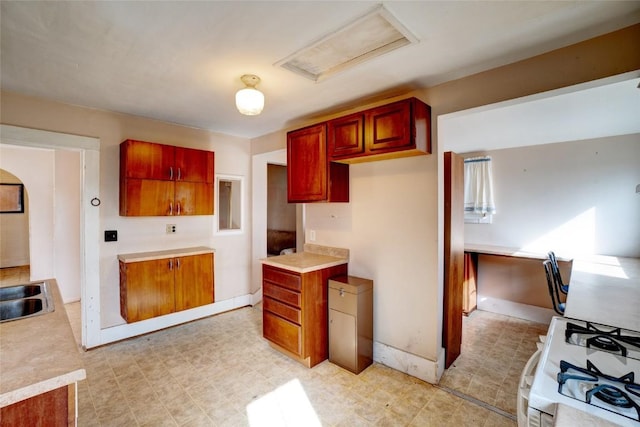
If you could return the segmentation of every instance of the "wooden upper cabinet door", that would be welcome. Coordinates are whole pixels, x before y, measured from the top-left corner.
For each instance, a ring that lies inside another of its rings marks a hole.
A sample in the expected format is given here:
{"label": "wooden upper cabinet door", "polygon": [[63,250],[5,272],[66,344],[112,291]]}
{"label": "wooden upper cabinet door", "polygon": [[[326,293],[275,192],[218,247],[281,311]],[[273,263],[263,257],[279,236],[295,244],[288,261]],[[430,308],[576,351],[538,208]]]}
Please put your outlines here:
{"label": "wooden upper cabinet door", "polygon": [[393,151],[399,148],[410,148],[415,145],[414,132],[411,120],[411,108],[410,99],[397,102],[366,111],[366,116],[367,126],[365,143],[367,152],[376,153],[387,151]]}
{"label": "wooden upper cabinet door", "polygon": [[175,306],[174,274],[175,264],[174,259],[165,259],[126,263],[126,292],[127,296],[126,317],[127,322],[134,322],[174,312]]}
{"label": "wooden upper cabinet door", "polygon": [[174,215],[176,208],[174,200],[174,188],[176,183],[172,181],[139,179],[128,179],[121,181],[120,192],[120,215],[125,216],[161,216]]}
{"label": "wooden upper cabinet door", "polygon": [[194,255],[175,258],[175,295],[176,311],[214,303],[214,258],[212,253],[208,254]]}
{"label": "wooden upper cabinet door", "polygon": [[287,133],[287,160],[288,202],[295,202],[323,201],[327,199],[328,165],[326,142],[326,124],[320,124]]}
{"label": "wooden upper cabinet door", "polygon": [[214,152],[187,148],[175,147],[175,180],[180,181],[214,183]]}
{"label": "wooden upper cabinet door", "polygon": [[127,140],[120,144],[120,160],[121,174],[125,178],[152,179],[157,180],[170,180],[174,179],[175,172],[174,165],[174,159],[175,155],[173,146],[159,144],[148,142],[132,140]]}
{"label": "wooden upper cabinet door", "polygon": [[364,152],[364,113],[357,113],[351,115],[331,120],[327,123],[328,151],[330,160],[338,160],[360,154]]}
{"label": "wooden upper cabinet door", "polygon": [[179,216],[192,215],[213,215],[214,211],[213,194],[214,196],[214,184],[194,182],[181,182],[175,182],[175,198],[173,215]]}

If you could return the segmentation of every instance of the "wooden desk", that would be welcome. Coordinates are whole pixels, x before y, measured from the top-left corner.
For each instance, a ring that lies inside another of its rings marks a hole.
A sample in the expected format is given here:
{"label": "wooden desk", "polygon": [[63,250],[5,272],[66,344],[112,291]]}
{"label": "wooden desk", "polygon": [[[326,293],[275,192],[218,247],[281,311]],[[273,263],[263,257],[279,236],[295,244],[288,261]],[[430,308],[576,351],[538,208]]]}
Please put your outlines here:
{"label": "wooden desk", "polygon": [[565,317],[595,322],[640,332],[640,258],[631,258],[604,256],[594,256],[589,258],[575,259],[565,311]]}
{"label": "wooden desk", "polygon": [[[512,309],[520,313],[524,310],[528,312],[538,313],[530,319],[541,321],[552,316],[552,306],[548,291],[546,279],[542,263],[547,258],[547,254],[524,251],[516,248],[488,245],[465,244],[465,272],[463,286],[463,313],[467,314],[475,309],[477,305],[478,293],[484,298],[484,309],[510,315]],[[569,282],[571,275],[572,259],[559,257],[558,261],[563,279]]]}

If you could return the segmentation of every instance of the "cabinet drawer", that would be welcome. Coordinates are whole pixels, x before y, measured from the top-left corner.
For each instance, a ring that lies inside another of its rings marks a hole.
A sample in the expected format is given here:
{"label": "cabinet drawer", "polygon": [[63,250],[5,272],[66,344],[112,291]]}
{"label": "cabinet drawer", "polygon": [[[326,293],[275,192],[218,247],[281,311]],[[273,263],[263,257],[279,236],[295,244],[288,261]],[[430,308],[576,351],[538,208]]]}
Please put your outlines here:
{"label": "cabinet drawer", "polygon": [[298,291],[302,290],[301,289],[301,280],[300,276],[294,273],[290,273],[282,270],[271,268],[264,266],[263,271],[263,280],[272,282],[286,288]]}
{"label": "cabinet drawer", "polygon": [[295,323],[301,324],[301,313],[300,309],[295,308],[273,299],[267,297],[263,299],[263,309],[269,311]]}
{"label": "cabinet drawer", "polygon": [[269,282],[263,282],[263,295],[286,303],[293,306],[300,308],[301,304],[301,297],[299,292],[292,291],[288,289],[281,287]]}
{"label": "cabinet drawer", "polygon": [[341,296],[340,289],[329,288],[329,306],[331,309],[339,311],[347,314],[356,315],[358,306],[357,295],[349,292],[343,292]]}
{"label": "cabinet drawer", "polygon": [[289,351],[298,355],[302,355],[302,342],[301,327],[279,317],[267,311],[263,311],[263,333],[265,338]]}

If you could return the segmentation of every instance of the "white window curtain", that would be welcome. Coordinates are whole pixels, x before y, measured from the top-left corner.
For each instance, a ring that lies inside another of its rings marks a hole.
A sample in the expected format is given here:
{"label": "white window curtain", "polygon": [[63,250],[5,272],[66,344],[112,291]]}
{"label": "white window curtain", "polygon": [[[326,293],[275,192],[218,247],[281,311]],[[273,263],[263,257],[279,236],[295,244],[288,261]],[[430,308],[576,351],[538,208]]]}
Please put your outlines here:
{"label": "white window curtain", "polygon": [[489,221],[474,221],[477,222],[490,222],[491,216],[496,213],[496,209],[494,201],[492,174],[491,157],[487,156],[469,158],[464,160],[464,202],[465,218],[470,220],[483,218]]}

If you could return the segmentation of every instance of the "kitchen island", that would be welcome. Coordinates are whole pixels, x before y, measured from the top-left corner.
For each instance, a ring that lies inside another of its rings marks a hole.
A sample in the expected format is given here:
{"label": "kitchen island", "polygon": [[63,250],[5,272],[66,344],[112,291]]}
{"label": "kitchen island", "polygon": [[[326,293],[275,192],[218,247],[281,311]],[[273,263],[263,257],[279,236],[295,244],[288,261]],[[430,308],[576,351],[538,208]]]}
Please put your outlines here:
{"label": "kitchen island", "polygon": [[312,367],[328,358],[328,280],[333,277],[347,274],[348,258],[348,250],[314,245],[306,244],[303,252],[272,257],[263,259],[263,335],[272,347],[308,367]]}
{"label": "kitchen island", "polygon": [[64,306],[55,278],[39,282],[45,282],[53,299],[54,311],[41,315],[0,323],[0,417],[3,425],[12,425],[11,419],[19,419],[21,425],[41,425],[38,420],[46,419],[48,425],[74,425],[77,411],[77,382],[86,378],[86,372]]}

